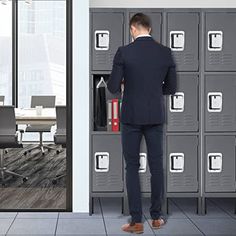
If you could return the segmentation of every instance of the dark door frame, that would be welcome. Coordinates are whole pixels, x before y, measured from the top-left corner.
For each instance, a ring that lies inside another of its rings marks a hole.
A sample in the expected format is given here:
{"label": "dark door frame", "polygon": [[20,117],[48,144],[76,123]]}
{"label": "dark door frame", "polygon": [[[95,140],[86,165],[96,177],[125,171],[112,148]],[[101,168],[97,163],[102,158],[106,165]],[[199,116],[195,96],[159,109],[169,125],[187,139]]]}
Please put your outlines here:
{"label": "dark door frame", "polygon": [[[33,211],[41,212],[51,212],[64,211],[71,212],[72,210],[72,149],[72,105],[73,97],[72,93],[73,73],[73,14],[72,16],[73,10],[72,3],[73,5],[73,0],[66,0],[66,81],[66,95],[67,117],[67,133],[66,166],[66,209],[0,209],[1,212],[35,212]],[[12,103],[16,108],[18,104],[18,0],[12,0]],[[48,1],[44,0],[42,1]]]}

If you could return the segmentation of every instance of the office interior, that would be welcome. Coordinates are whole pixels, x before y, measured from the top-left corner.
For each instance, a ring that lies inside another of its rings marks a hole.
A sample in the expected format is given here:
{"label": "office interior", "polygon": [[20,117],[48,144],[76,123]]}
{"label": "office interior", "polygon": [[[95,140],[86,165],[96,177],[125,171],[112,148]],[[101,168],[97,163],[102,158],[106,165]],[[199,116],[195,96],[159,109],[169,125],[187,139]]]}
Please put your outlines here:
{"label": "office interior", "polygon": [[71,52],[68,38],[70,33],[68,25],[70,20],[68,14],[70,7],[70,1],[14,1],[0,1],[0,112],[0,147],[1,153],[0,174],[0,211],[63,211],[70,210],[70,190],[68,161],[71,157],[71,151],[67,151],[68,142],[67,131],[67,114],[69,114],[69,90],[71,68],[69,64]]}
{"label": "office interior", "polygon": [[[19,148],[3,147],[4,164],[12,171],[18,172],[29,179],[24,182],[22,177],[14,177],[6,174],[5,186],[1,186],[1,193],[3,190],[1,210],[29,210],[36,211],[67,210],[77,212],[92,212],[91,204],[92,198],[112,196],[125,200],[124,187],[120,181],[124,173],[119,176],[119,184],[112,194],[107,189],[103,190],[101,195],[97,194],[96,188],[92,189],[93,182],[89,182],[92,176],[94,156],[92,152],[91,137],[95,140],[93,146],[98,148],[100,152],[121,152],[120,147],[112,147],[110,151],[103,144],[108,142],[117,143],[119,138],[119,132],[115,134],[106,127],[95,126],[92,120],[94,118],[93,109],[95,93],[91,93],[91,88],[96,86],[102,76],[107,82],[110,68],[92,68],[90,49],[94,47],[91,31],[91,20],[89,23],[89,9],[102,12],[114,12],[125,15],[127,21],[127,10],[134,11],[149,8],[148,12],[161,13],[164,8],[166,13],[173,6],[178,13],[178,7],[188,7],[194,12],[194,8],[209,8],[213,7],[213,2],[206,3],[206,1],[191,5],[183,2],[179,5],[174,5],[173,1],[158,4],[153,1],[148,2],[138,1],[134,8],[133,2],[129,1],[122,4],[118,1],[94,1],[79,3],[79,1],[48,0],[32,1],[16,1],[4,1],[0,5],[1,15],[5,19],[0,21],[1,47],[1,54],[7,55],[0,58],[1,62],[0,96],[4,97],[3,106],[15,106],[15,121],[17,129],[21,131],[23,146]],[[39,144],[40,138],[40,132],[28,132],[29,120],[19,122],[20,118],[30,114],[36,116],[47,109],[52,109],[53,114],[53,121],[50,125],[50,132],[43,132],[43,144],[56,149],[49,151],[46,147],[44,156],[40,148],[27,152],[32,147]],[[73,127],[73,149],[72,146],[72,137],[66,136],[70,148],[56,144],[54,135],[57,131],[57,119],[56,108],[65,105],[68,114],[73,108],[73,122],[66,119],[67,127],[70,131],[70,136]],[[52,108],[48,108],[40,104],[31,108],[31,104],[34,96],[55,97],[55,103]],[[72,29],[71,20],[68,14],[72,1],[73,3],[73,51],[68,39]],[[200,199],[194,206],[202,205],[202,192],[193,192],[181,195]],[[188,142],[197,143],[196,138],[199,134],[195,127],[190,126],[195,129],[192,133],[187,133],[192,139]],[[233,144],[234,133],[228,130],[223,134],[228,136],[229,143]],[[227,190],[227,194],[219,193],[219,195],[226,196],[233,199],[235,191]],[[107,94],[108,100],[115,99],[120,99],[120,95]],[[73,79],[71,73],[70,54],[73,54]],[[217,7],[224,12],[224,4],[218,0]],[[55,183],[54,178],[60,175],[64,176]],[[126,37],[122,43],[130,41],[126,30]],[[169,129],[173,133],[177,132],[174,126]],[[119,162],[118,167],[123,169],[123,163]],[[170,142],[176,143],[170,134]],[[78,26],[79,22],[85,22],[85,25]],[[148,190],[143,194],[148,198]],[[176,196],[176,191],[168,196]],[[121,205],[120,211],[127,209]],[[190,79],[196,81],[194,74]],[[194,172],[197,177],[202,174]],[[180,143],[186,142],[183,135],[183,139]],[[226,73],[234,73],[227,69]],[[146,152],[144,145],[142,154]],[[201,73],[195,70],[193,74]],[[193,160],[200,162],[200,158]],[[184,75],[183,80],[189,77]],[[221,139],[216,141],[221,144]],[[236,7],[231,3],[230,7]],[[196,105],[200,101],[194,101]],[[178,173],[172,173],[173,177]],[[217,97],[220,101],[222,96]],[[87,106],[90,100],[90,107]],[[149,177],[145,176],[144,181]],[[232,14],[235,9],[231,9]],[[179,94],[181,99],[183,94]],[[101,139],[102,144],[98,144]],[[142,156],[145,161],[145,155]]]}

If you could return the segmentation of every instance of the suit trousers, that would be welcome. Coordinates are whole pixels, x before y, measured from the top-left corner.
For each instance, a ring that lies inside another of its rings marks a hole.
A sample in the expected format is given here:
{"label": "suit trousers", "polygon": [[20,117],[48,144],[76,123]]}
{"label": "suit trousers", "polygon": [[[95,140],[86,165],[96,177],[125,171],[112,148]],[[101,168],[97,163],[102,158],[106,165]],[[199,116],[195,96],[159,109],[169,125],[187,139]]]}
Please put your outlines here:
{"label": "suit trousers", "polygon": [[139,173],[140,162],[139,161],[140,146],[143,135],[146,141],[147,151],[147,155],[149,167],[151,175],[151,201],[150,214],[153,219],[158,219],[162,214],[161,206],[163,199],[163,188],[164,184],[163,171],[163,124],[146,125],[126,124],[122,123],[121,126],[121,131],[122,143],[123,155],[125,160],[126,166],[126,184],[128,197],[129,211],[132,218],[132,222],[142,222],[142,206]]}

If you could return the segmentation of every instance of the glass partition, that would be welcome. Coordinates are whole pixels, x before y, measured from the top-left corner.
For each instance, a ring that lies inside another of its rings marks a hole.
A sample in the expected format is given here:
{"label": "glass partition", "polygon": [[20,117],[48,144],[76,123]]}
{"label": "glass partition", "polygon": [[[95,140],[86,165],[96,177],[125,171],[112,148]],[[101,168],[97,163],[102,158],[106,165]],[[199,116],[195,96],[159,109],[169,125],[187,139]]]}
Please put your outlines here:
{"label": "glass partition", "polygon": [[[12,3],[10,0],[6,5],[0,3],[0,97],[4,98],[4,105],[8,105],[12,104]],[[2,100],[1,102],[0,100],[0,104],[3,104]]]}

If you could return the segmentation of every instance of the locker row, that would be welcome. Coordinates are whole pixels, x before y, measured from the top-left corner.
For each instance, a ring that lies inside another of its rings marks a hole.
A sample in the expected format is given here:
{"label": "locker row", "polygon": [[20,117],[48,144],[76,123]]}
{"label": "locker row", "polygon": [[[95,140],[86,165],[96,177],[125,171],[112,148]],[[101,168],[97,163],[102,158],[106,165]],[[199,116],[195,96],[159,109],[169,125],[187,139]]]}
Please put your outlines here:
{"label": "locker row", "polygon": [[[204,82],[204,96],[203,101],[205,121],[205,125],[204,130],[207,132],[236,132],[236,107],[235,103],[236,99],[236,74],[218,74],[216,75],[205,75]],[[166,98],[166,114],[167,132],[198,132],[199,130],[200,104],[199,83],[200,77],[196,74],[178,74],[177,81],[177,92],[173,95]],[[96,94],[96,87],[102,76],[106,82],[110,75],[93,75],[94,89],[93,98],[94,106],[94,120],[99,112],[104,112],[101,108],[98,112],[97,105],[98,96]],[[113,95],[108,92],[108,90],[105,90],[103,107],[106,108],[107,101],[114,98],[121,98],[120,94]],[[94,124],[94,131],[105,131],[107,130],[105,122],[103,127]],[[106,116],[103,120],[107,120]],[[103,101],[99,101],[100,104]]]}
{"label": "locker row", "polygon": [[[129,27],[128,22],[134,13],[141,11],[149,16],[152,22],[152,31],[151,33],[155,40],[171,48],[177,65],[177,71],[199,71],[200,61],[203,55],[205,59],[204,71],[236,71],[236,49],[235,45],[236,33],[236,29],[231,22],[236,22],[236,12],[204,12],[204,21],[201,17],[202,11],[184,12],[171,12],[165,11],[165,15],[161,9],[140,9],[136,10],[132,9],[110,10],[99,9],[101,10],[92,9],[91,12],[91,69],[94,71],[110,71],[112,68],[112,64],[114,56],[118,47],[130,43],[132,40],[129,34]],[[204,34],[201,38],[201,26],[204,26]]]}
{"label": "locker row", "polygon": [[[206,135],[204,142],[204,153],[201,159],[198,136],[192,135],[181,136],[175,135],[166,135],[166,153],[163,160],[165,160],[163,165],[166,173],[166,189],[167,193],[197,193],[201,187],[201,183],[199,173],[203,178],[204,192],[209,193],[236,193],[236,141],[236,136],[214,136]],[[92,186],[92,192],[96,193],[113,192],[124,192],[124,173],[125,167],[123,161],[120,135],[93,135],[92,140],[91,172]],[[145,145],[144,139],[140,149],[140,180],[142,192],[146,193],[150,192],[150,174],[148,164],[148,154]],[[200,160],[202,159],[203,164],[201,170]]]}

